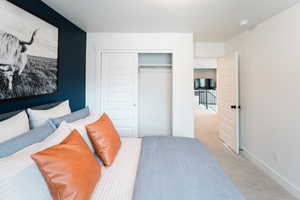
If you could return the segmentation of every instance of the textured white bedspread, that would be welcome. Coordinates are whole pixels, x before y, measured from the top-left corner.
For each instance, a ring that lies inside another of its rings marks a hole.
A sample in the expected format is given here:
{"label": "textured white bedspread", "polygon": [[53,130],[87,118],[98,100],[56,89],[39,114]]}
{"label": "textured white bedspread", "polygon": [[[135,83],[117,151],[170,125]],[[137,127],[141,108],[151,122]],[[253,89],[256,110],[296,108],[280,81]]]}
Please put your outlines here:
{"label": "textured white bedspread", "polygon": [[101,178],[95,189],[95,190],[91,199],[94,200],[132,200],[134,189],[136,176],[139,162],[139,158],[141,149],[141,139],[135,138],[122,138],[122,145],[120,150],[112,166],[109,168],[102,167]]}

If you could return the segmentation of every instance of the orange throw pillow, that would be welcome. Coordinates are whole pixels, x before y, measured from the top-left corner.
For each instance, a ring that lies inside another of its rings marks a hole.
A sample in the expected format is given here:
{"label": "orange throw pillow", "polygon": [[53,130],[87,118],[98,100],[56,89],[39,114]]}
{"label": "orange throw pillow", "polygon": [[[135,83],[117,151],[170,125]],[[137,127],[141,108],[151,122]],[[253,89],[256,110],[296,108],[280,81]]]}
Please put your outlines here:
{"label": "orange throw pillow", "polygon": [[106,167],[110,167],[115,159],[116,156],[121,146],[121,142],[120,137],[108,115],[104,113],[99,120],[93,123],[86,126],[87,132],[90,139],[95,149],[97,154],[103,162]]}
{"label": "orange throw pillow", "polygon": [[31,156],[36,163],[47,183],[51,194],[54,200],[89,200],[95,187],[100,178],[101,172],[101,167],[80,134],[75,129],[63,142],[35,154]]}

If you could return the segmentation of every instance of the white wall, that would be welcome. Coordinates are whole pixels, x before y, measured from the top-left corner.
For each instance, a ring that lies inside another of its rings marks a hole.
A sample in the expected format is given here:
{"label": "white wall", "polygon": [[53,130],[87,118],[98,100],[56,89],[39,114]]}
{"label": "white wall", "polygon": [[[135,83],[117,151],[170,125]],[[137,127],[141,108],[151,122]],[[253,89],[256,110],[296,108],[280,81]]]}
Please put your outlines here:
{"label": "white wall", "polygon": [[300,199],[300,158],[299,154],[300,150],[300,94],[299,90],[300,82],[300,28],[299,24],[300,16],[300,6],[299,4],[291,8],[257,26],[252,30],[238,36],[227,42],[225,48],[227,52],[238,50],[240,54],[240,75],[241,121],[241,142],[247,156],[255,162],[285,187]]}
{"label": "white wall", "polygon": [[199,59],[194,59],[194,63],[193,65],[194,69],[216,69],[218,64],[218,59],[216,58],[197,58]]}
{"label": "white wall", "polygon": [[224,57],[224,43],[219,43],[201,42],[196,42],[195,45],[194,50],[195,58],[217,58]]}
{"label": "white wall", "polygon": [[194,46],[194,63],[193,65],[195,69],[216,69],[218,64],[218,58],[220,58],[224,57],[224,51],[225,51],[224,47],[224,43],[220,43],[200,42],[196,42]]}
{"label": "white wall", "polygon": [[113,33],[87,33],[87,70],[86,75],[87,83],[87,104],[93,109],[100,112],[100,82],[100,50],[109,50],[150,51],[154,52],[159,51],[173,51],[173,99],[173,114],[172,118],[173,124],[172,128],[174,136],[179,136],[194,137],[194,125],[193,102],[193,34],[155,34]]}

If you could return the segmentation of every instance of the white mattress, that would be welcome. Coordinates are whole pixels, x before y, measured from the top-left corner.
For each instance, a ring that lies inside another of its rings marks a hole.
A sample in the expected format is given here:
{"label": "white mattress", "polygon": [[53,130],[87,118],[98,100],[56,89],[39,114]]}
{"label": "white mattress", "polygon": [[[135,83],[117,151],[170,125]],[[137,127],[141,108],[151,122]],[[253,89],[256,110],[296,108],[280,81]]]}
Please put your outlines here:
{"label": "white mattress", "polygon": [[101,178],[95,189],[93,194],[91,200],[132,200],[134,190],[134,186],[138,167],[139,159],[141,148],[141,139],[135,138],[122,138],[122,145],[120,150],[112,166],[109,168],[102,167]]}

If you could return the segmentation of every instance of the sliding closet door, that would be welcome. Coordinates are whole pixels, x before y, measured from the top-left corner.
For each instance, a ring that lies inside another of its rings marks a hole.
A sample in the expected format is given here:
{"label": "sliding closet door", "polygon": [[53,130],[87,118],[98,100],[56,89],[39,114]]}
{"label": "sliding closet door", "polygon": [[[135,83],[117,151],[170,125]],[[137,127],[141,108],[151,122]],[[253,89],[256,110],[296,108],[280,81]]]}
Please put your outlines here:
{"label": "sliding closet door", "polygon": [[113,122],[121,136],[129,136],[133,137],[137,136],[137,94],[138,86],[137,88],[138,72],[138,58],[137,54],[133,53],[103,53],[102,56],[102,111],[107,113],[111,118]]}
{"label": "sliding closet door", "polygon": [[171,129],[172,125],[171,123],[172,109],[172,72],[171,68],[166,68],[155,67],[151,68],[140,68],[139,73],[139,128],[138,130],[139,136],[151,136],[155,135],[166,136],[170,136],[172,131]]}

